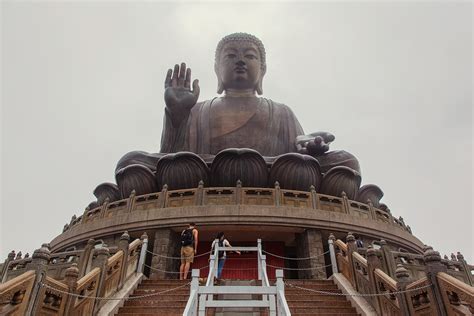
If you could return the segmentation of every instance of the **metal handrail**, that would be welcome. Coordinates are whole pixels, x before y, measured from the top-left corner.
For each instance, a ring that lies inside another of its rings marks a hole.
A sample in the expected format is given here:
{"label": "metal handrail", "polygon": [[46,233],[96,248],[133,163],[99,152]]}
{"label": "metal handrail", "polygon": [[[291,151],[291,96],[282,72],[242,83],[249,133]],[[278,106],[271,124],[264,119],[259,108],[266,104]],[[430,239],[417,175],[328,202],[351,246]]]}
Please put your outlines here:
{"label": "metal handrail", "polygon": [[[257,239],[257,247],[220,247],[216,239],[214,243],[214,248],[210,255],[210,260],[208,276],[205,286],[199,286],[199,269],[192,269],[192,277],[190,295],[182,316],[193,316],[197,315],[201,316],[206,314],[206,307],[265,307],[269,308],[269,316],[291,316],[291,314],[284,293],[283,270],[276,270],[277,281],[275,285],[271,286],[267,273],[266,256],[263,254],[261,240]],[[214,279],[218,266],[218,258],[219,251],[256,251],[258,256],[258,279],[262,281],[261,286],[214,286]],[[262,295],[262,300],[228,300],[214,301],[212,297],[216,294],[249,294]]]}

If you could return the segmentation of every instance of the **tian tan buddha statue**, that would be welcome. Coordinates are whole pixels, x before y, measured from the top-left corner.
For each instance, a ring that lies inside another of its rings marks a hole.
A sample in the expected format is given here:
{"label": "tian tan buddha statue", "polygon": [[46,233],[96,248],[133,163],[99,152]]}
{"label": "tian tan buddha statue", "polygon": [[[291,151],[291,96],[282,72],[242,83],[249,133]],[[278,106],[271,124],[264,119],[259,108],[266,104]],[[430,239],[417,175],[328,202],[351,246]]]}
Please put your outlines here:
{"label": "tian tan buddha statue", "polygon": [[126,154],[118,163],[116,170],[117,185],[106,183],[98,186],[94,192],[100,204],[106,198],[113,200],[127,197],[133,189],[137,195],[159,191],[165,183],[169,189],[196,188],[201,179],[205,186],[234,186],[239,179],[244,187],[273,187],[276,181],[282,188],[308,191],[311,187],[320,192],[333,195],[347,194],[351,199],[362,194],[365,203],[367,197],[384,194],[372,188],[359,188],[361,182],[359,163],[353,155],[344,151],[329,151],[329,144],[336,138],[327,132],[305,134],[299,122],[288,106],[263,97],[263,79],[267,69],[265,48],[260,40],[251,34],[235,33],[224,37],[218,44],[215,55],[215,71],[218,80],[217,92],[220,96],[204,101],[199,101],[199,81],[191,79],[191,70],[183,63],[168,70],[165,80],[165,114],[160,153],[153,154],[137,151]]}

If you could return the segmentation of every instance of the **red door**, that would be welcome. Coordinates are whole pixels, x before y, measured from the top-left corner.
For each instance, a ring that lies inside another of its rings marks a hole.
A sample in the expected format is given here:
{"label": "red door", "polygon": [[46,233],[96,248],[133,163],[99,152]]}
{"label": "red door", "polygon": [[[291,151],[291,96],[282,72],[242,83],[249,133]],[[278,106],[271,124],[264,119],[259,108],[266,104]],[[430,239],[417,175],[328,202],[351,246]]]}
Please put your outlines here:
{"label": "red door", "polygon": [[[227,252],[227,257],[221,277],[223,279],[230,279],[249,280],[258,278],[258,270],[257,253],[253,252],[243,253],[240,255],[233,253]],[[267,272],[269,279],[275,279],[275,270],[281,267],[284,267],[284,259],[273,256],[267,253],[274,254],[278,256],[284,256],[284,242],[265,242],[262,246],[266,253]],[[200,277],[207,277],[209,270],[208,266],[209,255],[196,257],[191,269],[201,269],[200,273]],[[208,252],[210,249],[211,242],[200,242],[198,249],[203,252]],[[233,246],[240,245],[238,242],[233,242]],[[248,244],[244,246],[254,246],[252,245]]]}

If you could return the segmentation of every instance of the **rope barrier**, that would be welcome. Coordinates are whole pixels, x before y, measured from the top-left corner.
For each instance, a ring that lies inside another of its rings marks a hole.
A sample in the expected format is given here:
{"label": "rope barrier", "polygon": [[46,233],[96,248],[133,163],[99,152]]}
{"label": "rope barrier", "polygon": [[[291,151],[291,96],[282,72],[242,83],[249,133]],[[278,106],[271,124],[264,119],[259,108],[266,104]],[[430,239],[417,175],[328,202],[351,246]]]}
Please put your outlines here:
{"label": "rope barrier", "polygon": [[262,252],[271,256],[283,259],[290,260],[306,260],[315,259],[325,255],[329,253],[331,251],[327,251],[323,253],[312,257],[296,258],[292,258],[288,257],[280,256],[276,254],[271,253],[264,250],[262,250]]}
{"label": "rope barrier", "polygon": [[274,266],[267,263],[266,266],[267,266],[278,269],[287,270],[294,270],[298,271],[309,270],[313,270],[317,269],[326,268],[332,266],[331,264],[323,266],[317,266],[309,268],[290,268]]}
{"label": "rope barrier", "polygon": [[[178,274],[181,272],[177,271],[171,271],[163,270],[149,266],[149,265],[144,264],[144,266],[149,268],[155,271],[156,271],[167,273],[174,274]],[[197,269],[204,269],[209,267],[209,265],[206,266],[198,268],[194,268]]]}
{"label": "rope barrier", "polygon": [[[164,255],[158,254],[148,250],[145,250],[149,253],[155,256],[171,259],[181,259],[181,257],[166,256]],[[194,256],[194,258],[195,258],[207,255],[211,253],[211,251],[197,255]]]}
{"label": "rope barrier", "polygon": [[51,286],[40,282],[39,285],[48,289],[56,291],[63,294],[78,298],[88,299],[109,300],[107,301],[116,300],[130,300],[144,298],[158,295],[170,292],[189,286],[191,282],[184,284],[174,288],[165,290],[163,291],[146,294],[138,296],[128,297],[113,298],[109,297],[101,297],[89,296],[72,293],[65,291],[63,291]]}
{"label": "rope barrier", "polygon": [[356,293],[352,294],[346,293],[340,293],[324,291],[306,288],[302,287],[286,282],[283,282],[289,287],[307,291],[312,292],[323,295],[334,296],[342,296],[365,297],[372,297],[390,295],[395,295],[400,294],[407,293],[428,288],[432,286],[432,284],[427,285],[420,287],[407,290],[391,292],[387,293]]}

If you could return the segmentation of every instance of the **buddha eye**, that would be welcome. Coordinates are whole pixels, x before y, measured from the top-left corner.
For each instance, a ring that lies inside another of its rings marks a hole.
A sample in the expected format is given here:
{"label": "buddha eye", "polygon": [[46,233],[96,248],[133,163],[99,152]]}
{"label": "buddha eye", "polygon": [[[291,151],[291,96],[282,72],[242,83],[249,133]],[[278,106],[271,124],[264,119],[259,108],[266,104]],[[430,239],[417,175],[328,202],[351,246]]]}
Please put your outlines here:
{"label": "buddha eye", "polygon": [[257,57],[256,56],[251,54],[247,54],[246,56],[245,54],[245,58],[250,59],[257,59]]}
{"label": "buddha eye", "polygon": [[236,55],[231,53],[229,54],[227,54],[226,57],[232,59],[236,57]]}

